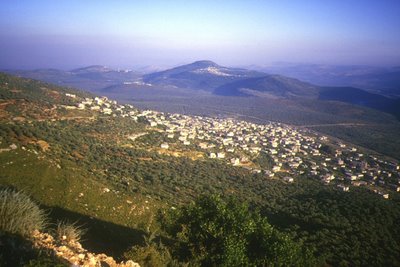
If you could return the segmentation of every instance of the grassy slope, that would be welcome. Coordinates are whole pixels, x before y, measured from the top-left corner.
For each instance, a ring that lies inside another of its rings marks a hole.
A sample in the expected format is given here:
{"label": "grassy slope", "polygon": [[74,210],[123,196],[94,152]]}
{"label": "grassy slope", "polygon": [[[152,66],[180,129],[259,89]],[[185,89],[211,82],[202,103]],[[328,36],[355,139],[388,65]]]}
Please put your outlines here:
{"label": "grassy slope", "polygon": [[[268,180],[261,175],[254,175],[242,169],[230,167],[216,161],[204,160],[194,161],[186,157],[176,157],[160,155],[153,148],[163,142],[162,135],[152,132],[132,142],[127,141],[126,134],[146,131],[146,126],[128,119],[100,118],[93,120],[74,120],[38,121],[37,117],[46,116],[37,105],[33,112],[24,114],[18,107],[4,109],[10,117],[3,119],[0,125],[2,136],[0,148],[5,148],[14,143],[18,145],[17,149],[0,153],[0,184],[13,186],[25,190],[45,206],[53,209],[52,215],[56,218],[80,219],[91,230],[88,240],[99,252],[112,251],[118,256],[130,244],[140,242],[144,231],[154,231],[158,226],[154,219],[156,210],[187,202],[202,193],[232,195],[251,202],[265,213],[275,226],[288,231],[305,240],[308,245],[318,247],[318,254],[335,265],[342,261],[355,265],[370,264],[378,267],[384,263],[393,264],[399,252],[400,229],[396,223],[400,218],[399,197],[395,195],[392,200],[384,200],[362,188],[349,194],[338,192],[334,186],[322,186],[319,182],[303,177],[290,186],[278,180]],[[31,90],[37,93],[36,100],[40,94],[36,92],[44,85],[40,83],[26,90],[27,96],[18,95],[35,103]],[[33,121],[9,121],[11,114],[17,112]],[[44,140],[51,146],[45,152],[36,144],[28,140]],[[50,116],[55,119],[65,115],[63,110],[56,110]],[[49,97],[43,104],[66,103]],[[14,80],[14,87],[19,88],[29,82]],[[96,236],[103,236],[103,240],[95,240]],[[111,192],[104,192],[104,188],[110,188]],[[349,253],[347,247],[355,248]],[[1,93],[7,94],[3,86]],[[60,90],[56,86],[50,90]]]}

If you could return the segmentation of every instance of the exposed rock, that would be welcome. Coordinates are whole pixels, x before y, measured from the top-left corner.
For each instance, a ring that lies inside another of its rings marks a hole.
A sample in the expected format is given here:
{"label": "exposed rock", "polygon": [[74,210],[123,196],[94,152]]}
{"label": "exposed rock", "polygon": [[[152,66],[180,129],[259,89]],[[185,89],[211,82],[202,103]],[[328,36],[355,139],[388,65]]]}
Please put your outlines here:
{"label": "exposed rock", "polygon": [[33,236],[34,243],[36,247],[41,248],[49,249],[53,250],[56,256],[71,264],[71,266],[96,267],[100,266],[109,267],[140,267],[139,264],[129,260],[125,264],[124,262],[118,263],[111,257],[110,257],[105,254],[97,254],[89,252],[83,248],[81,244],[73,241],[66,243],[65,240],[61,240],[57,241],[51,235],[46,233],[42,233],[38,231],[34,231]]}
{"label": "exposed rock", "polygon": [[12,144],[8,147],[11,147],[9,148],[13,150],[17,149],[17,145],[13,144]]}
{"label": "exposed rock", "polygon": [[45,152],[48,150],[49,150],[50,146],[46,141],[43,140],[39,140],[36,142],[44,153]]}

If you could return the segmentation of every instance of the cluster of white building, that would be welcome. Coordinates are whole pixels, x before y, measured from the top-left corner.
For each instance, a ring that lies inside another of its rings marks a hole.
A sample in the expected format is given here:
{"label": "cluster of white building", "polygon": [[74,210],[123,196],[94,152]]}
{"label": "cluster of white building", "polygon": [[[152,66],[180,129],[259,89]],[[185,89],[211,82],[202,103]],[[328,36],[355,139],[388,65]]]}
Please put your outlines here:
{"label": "cluster of white building", "polygon": [[[214,118],[198,116],[189,116],[178,114],[171,114],[147,110],[139,111],[130,105],[118,105],[116,101],[111,101],[104,97],[100,98],[97,97],[93,99],[87,98],[77,105],[77,109],[88,109],[98,111],[106,115],[129,117],[138,122],[140,118],[150,126],[162,131],[164,136],[162,143],[158,145],[163,149],[171,149],[186,148],[201,151],[211,159],[222,160],[229,164],[246,168],[256,173],[262,173],[269,177],[279,177],[289,183],[294,181],[294,179],[303,175],[321,180],[325,184],[336,184],[342,191],[349,191],[349,185],[356,186],[367,186],[377,193],[388,199],[388,190],[400,192],[400,170],[398,162],[390,162],[359,152],[357,148],[338,142],[330,140],[326,137],[313,132],[279,123],[259,124],[227,118]],[[252,161],[264,152],[270,160],[269,166],[259,166]],[[324,150],[322,146],[329,147],[329,151]]]}

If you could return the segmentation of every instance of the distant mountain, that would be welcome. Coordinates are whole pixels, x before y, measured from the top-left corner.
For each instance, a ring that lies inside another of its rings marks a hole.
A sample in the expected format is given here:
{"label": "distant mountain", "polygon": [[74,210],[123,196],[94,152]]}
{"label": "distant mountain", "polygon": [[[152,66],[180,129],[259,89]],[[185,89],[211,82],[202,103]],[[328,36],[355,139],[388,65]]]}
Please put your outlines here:
{"label": "distant mountain", "polygon": [[30,78],[44,81],[49,82],[56,83],[59,81],[63,80],[70,79],[73,74],[71,72],[55,69],[48,68],[50,69],[46,69],[24,70],[6,70],[5,72],[26,78]]}
{"label": "distant mountain", "polygon": [[321,87],[319,91],[319,99],[322,100],[338,101],[371,108],[395,115],[400,121],[400,98],[389,98],[381,95],[368,92],[357,88],[349,87]]}
{"label": "distant mountain", "polygon": [[97,81],[101,80],[102,81],[110,82],[111,81],[115,83],[121,83],[134,80],[141,76],[140,74],[134,71],[130,70],[115,70],[104,66],[100,66],[94,65],[96,66],[91,66],[84,68],[74,70],[70,71],[75,75],[80,77]]}
{"label": "distant mountain", "polygon": [[400,96],[400,67],[387,68],[383,67],[360,66],[356,65],[352,66],[328,65],[314,64],[302,64],[280,63],[269,66],[260,66],[252,65],[251,68],[257,70],[291,77],[322,86],[333,86],[356,87],[382,94],[390,96]]}
{"label": "distant mountain", "polygon": [[400,120],[400,98],[391,98],[381,95],[369,92],[361,89],[350,87],[322,87],[303,82],[299,80],[278,75],[268,75],[263,77],[252,78],[241,80],[223,85],[214,90],[214,94],[222,96],[249,96],[273,98],[292,99],[307,99],[329,101],[338,101],[366,107],[382,111],[394,115]]}
{"label": "distant mountain", "polygon": [[171,66],[169,65],[147,65],[143,66],[141,65],[139,66],[134,66],[133,69],[138,72],[145,74],[154,73],[154,72],[158,72],[171,68]]}
{"label": "distant mountain", "polygon": [[290,98],[290,97],[313,98],[318,97],[318,87],[311,84],[300,81],[296,79],[286,77],[278,75],[268,75],[266,76],[246,79],[223,85],[215,89],[214,93],[218,95],[229,96],[255,96],[278,97]]}
{"label": "distant mountain", "polygon": [[108,72],[114,71],[113,70],[105,66],[99,65],[93,65],[91,66],[85,67],[72,70],[71,72],[77,74],[95,73]]}
{"label": "distant mountain", "polygon": [[100,65],[95,65],[76,69],[70,71],[66,71],[53,69],[21,70],[7,70],[6,72],[11,74],[52,83],[59,85],[80,88],[94,92],[98,92],[105,88],[113,85],[136,81],[141,75],[140,73],[130,70],[116,70]]}
{"label": "distant mountain", "polygon": [[93,65],[87,67],[75,69],[70,71],[71,74],[77,76],[84,78],[91,79],[109,79],[108,75],[109,76],[112,75],[114,76],[118,72],[114,70],[105,66],[99,65]]}
{"label": "distant mountain", "polygon": [[217,96],[252,96],[266,98],[294,99],[302,99],[330,101],[338,101],[371,108],[386,112],[394,115],[400,119],[400,104],[395,89],[375,90],[369,92],[349,86],[343,87],[331,87],[343,83],[357,82],[356,77],[370,77],[368,78],[360,78],[357,83],[361,84],[368,81],[372,84],[387,84],[384,88],[388,88],[400,79],[400,68],[393,68],[389,71],[378,68],[354,66],[347,66],[343,67],[337,66],[311,65],[282,65],[280,70],[288,72],[292,76],[300,76],[305,73],[311,74],[305,76],[309,80],[320,75],[327,81],[337,76],[339,80],[326,87],[313,84],[281,75],[273,75],[262,72],[238,68],[233,68],[221,66],[212,61],[204,60],[145,75],[129,70],[116,70],[100,65],[95,65],[68,71],[49,69],[42,69],[30,71],[7,71],[12,74],[44,81],[60,85],[81,88],[92,92],[115,97],[121,100],[131,99],[134,95],[138,97],[152,95],[156,97],[168,95],[196,97],[200,94],[213,94]]}
{"label": "distant mountain", "polygon": [[183,88],[186,88],[198,90],[203,90],[212,92],[215,88],[227,83],[248,78],[265,76],[265,74],[260,72],[243,69],[223,67],[211,61],[206,60],[202,61],[199,61],[186,65],[181,66],[163,71],[145,75],[143,77],[144,82],[157,85],[172,86]]}

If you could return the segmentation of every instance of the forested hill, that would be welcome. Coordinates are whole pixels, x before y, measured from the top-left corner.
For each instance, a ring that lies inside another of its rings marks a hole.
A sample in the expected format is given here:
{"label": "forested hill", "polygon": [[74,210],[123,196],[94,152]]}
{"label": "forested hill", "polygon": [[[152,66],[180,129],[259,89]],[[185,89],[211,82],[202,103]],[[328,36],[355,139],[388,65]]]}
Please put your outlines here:
{"label": "forested hill", "polygon": [[[133,96],[137,98],[146,98],[150,96],[150,101],[157,101],[158,97],[169,98],[167,102],[175,102],[174,96],[180,98],[185,97],[214,96],[225,97],[225,102],[229,103],[233,97],[255,97],[265,99],[273,99],[292,100],[292,105],[301,106],[303,100],[310,101],[312,106],[319,105],[337,106],[343,103],[349,103],[355,107],[360,106],[381,111],[393,115],[398,119],[400,118],[399,98],[395,94],[389,97],[387,93],[377,90],[371,91],[365,90],[372,81],[357,88],[346,86],[339,87],[335,86],[320,86],[307,82],[297,75],[291,76],[277,75],[272,70],[265,72],[221,66],[209,60],[203,60],[144,75],[139,72],[130,70],[116,70],[103,66],[97,65],[66,71],[53,69],[23,70],[9,70],[10,73],[62,85],[80,88],[99,94],[105,94],[109,96],[116,97],[124,101],[130,101]],[[396,72],[392,72],[389,76],[383,75],[372,79],[383,85],[391,81]],[[315,112],[323,114],[325,109],[320,109]],[[263,112],[257,106],[256,112]],[[347,77],[351,74],[342,73]],[[235,106],[232,101],[231,106]]]}
{"label": "forested hill", "polygon": [[400,121],[400,98],[389,98],[381,95],[368,92],[357,88],[349,87],[322,87],[319,95],[319,99],[324,100],[331,100],[345,102],[357,105],[369,107],[378,110],[394,115]]}
{"label": "forested hill", "polygon": [[[106,253],[122,260],[132,259],[143,266],[182,265],[277,266],[400,266],[400,197],[397,191],[399,178],[398,162],[387,160],[352,144],[324,136],[308,130],[279,123],[256,124],[231,118],[189,116],[136,109],[130,105],[122,105],[113,100],[32,80],[0,74],[0,186],[26,191],[49,215],[49,221],[56,224],[58,220],[77,221],[89,231],[82,237],[84,247],[96,253]],[[43,231],[54,232],[51,225]]]}

